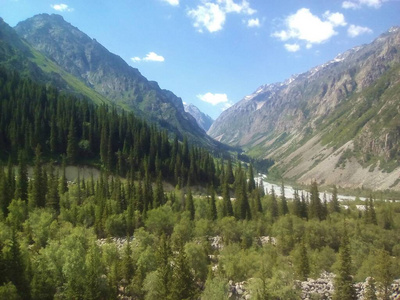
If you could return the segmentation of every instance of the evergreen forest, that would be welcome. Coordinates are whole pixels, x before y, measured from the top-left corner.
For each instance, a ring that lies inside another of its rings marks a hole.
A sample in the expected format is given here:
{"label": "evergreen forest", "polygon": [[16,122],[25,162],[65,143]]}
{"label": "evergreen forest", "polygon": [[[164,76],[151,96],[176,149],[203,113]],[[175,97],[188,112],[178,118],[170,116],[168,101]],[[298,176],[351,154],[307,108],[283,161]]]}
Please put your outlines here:
{"label": "evergreen forest", "polygon": [[[0,299],[229,299],[231,283],[244,282],[253,299],[300,299],[301,293],[299,282],[311,278],[318,278],[322,272],[335,272],[333,299],[355,299],[354,283],[369,279],[368,299],[389,299],[392,280],[400,277],[400,203],[375,199],[373,193],[367,200],[344,203],[339,201],[336,187],[331,188],[332,200],[321,199],[316,182],[310,185],[308,193],[296,192],[292,200],[286,197],[283,182],[281,195],[277,196],[273,189],[265,193],[263,185],[254,180],[256,171],[251,163],[244,163],[227,155],[215,155],[205,149],[189,144],[186,138],[172,136],[130,113],[104,105],[95,105],[89,100],[38,84],[15,73],[0,68],[0,251]],[[98,176],[78,177],[72,181],[67,180],[66,167],[88,165],[101,171]]]}

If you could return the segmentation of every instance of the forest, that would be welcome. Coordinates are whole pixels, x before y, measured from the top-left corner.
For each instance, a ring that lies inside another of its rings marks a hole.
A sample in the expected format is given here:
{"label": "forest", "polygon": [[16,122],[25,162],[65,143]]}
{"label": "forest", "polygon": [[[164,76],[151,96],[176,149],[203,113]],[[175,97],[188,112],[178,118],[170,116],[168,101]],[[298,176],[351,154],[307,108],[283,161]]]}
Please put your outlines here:
{"label": "forest", "polygon": [[[338,200],[336,187],[331,187],[332,200],[321,199],[316,182],[310,185],[308,193],[295,193],[294,199],[285,198],[284,192],[278,197],[273,189],[265,193],[262,184],[254,180],[255,170],[252,165],[226,156],[216,157],[206,150],[189,144],[185,138],[173,137],[129,113],[104,105],[96,106],[89,101],[33,82],[15,73],[0,69],[0,156],[2,164],[0,173],[0,299],[229,299],[229,282],[245,282],[254,299],[300,299],[301,292],[298,282],[310,278],[317,278],[323,271],[336,273],[333,299],[355,299],[354,283],[372,276],[367,299],[389,299],[391,282],[400,276],[400,203],[375,199],[374,195],[364,202],[342,202]],[[100,176],[78,177],[71,182],[66,179],[66,166],[89,164],[101,170]]]}

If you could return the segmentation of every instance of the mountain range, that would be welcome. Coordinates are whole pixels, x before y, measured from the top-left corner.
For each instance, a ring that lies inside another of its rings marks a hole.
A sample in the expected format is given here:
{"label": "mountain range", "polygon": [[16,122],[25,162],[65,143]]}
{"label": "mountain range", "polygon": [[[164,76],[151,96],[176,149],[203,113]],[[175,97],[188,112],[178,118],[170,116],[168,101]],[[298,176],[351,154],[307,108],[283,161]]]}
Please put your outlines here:
{"label": "mountain range", "polygon": [[400,118],[400,27],[393,27],[371,43],[348,50],[326,63],[301,74],[293,76],[284,82],[264,85],[222,113],[215,122],[192,105],[184,106],[182,100],[170,91],[161,89],[157,83],[147,79],[118,56],[110,52],[98,42],[67,22],[59,15],[40,14],[21,22],[13,29],[0,18],[0,65],[18,72],[35,80],[90,99],[96,103],[114,105],[120,110],[133,111],[138,116],[180,137],[187,136],[191,143],[204,146],[214,150],[223,148],[230,149],[241,147],[251,157],[273,159],[276,163],[269,172],[307,185],[314,180],[321,184],[335,184],[350,188],[400,189]]}
{"label": "mountain range", "polygon": [[268,157],[275,160],[275,164],[271,171],[283,177],[307,184],[314,180],[322,184],[336,184],[350,188],[400,189],[400,116],[400,27],[393,27],[369,44],[360,46],[349,50],[326,63],[301,74],[293,76],[284,82],[264,85],[222,113],[209,129],[208,134],[221,142],[241,147],[252,156],[262,158]]}
{"label": "mountain range", "polygon": [[161,89],[156,82],[147,80],[137,69],[131,67],[120,57],[110,52],[98,42],[67,22],[59,15],[40,14],[19,23],[16,27],[12,28],[1,19],[0,24],[0,64],[16,70],[31,77],[40,82],[52,85],[64,90],[85,96],[97,103],[105,103],[130,111],[134,111],[137,116],[156,124],[160,127],[178,135],[181,139],[186,135],[190,143],[205,146],[214,150],[223,146],[206,135],[205,131],[200,128],[195,120],[190,114],[185,112],[182,100],[170,91]]}
{"label": "mountain range", "polygon": [[203,130],[207,132],[211,126],[214,121],[210,116],[200,111],[199,108],[192,104],[185,104],[184,102],[184,108],[186,112],[192,115],[195,119],[197,123]]}

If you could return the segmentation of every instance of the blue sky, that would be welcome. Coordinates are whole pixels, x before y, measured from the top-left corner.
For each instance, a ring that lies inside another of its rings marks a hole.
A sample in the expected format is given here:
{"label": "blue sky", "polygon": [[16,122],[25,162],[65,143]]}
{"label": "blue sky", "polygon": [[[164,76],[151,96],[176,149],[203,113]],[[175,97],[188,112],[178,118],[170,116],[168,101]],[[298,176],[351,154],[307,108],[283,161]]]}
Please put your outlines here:
{"label": "blue sky", "polygon": [[185,102],[195,104],[204,112],[215,118],[225,109],[255,91],[260,85],[283,81],[293,74],[300,73],[334,58],[337,54],[360,44],[368,43],[392,26],[400,26],[400,0],[194,0],[59,0],[0,0],[0,16],[12,26],[38,13],[57,13],[91,37],[96,39],[112,52],[119,55],[130,65],[138,69],[147,79],[157,81],[161,88],[171,90]]}

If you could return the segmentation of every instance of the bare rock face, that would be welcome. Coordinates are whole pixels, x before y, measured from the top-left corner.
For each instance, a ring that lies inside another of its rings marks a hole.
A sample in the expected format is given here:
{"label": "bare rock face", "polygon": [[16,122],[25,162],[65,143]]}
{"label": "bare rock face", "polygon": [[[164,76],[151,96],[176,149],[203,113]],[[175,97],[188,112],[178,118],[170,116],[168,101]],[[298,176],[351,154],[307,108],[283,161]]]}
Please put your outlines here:
{"label": "bare rock face", "polygon": [[[384,181],[374,182],[369,177],[380,177],[382,173],[399,174],[400,145],[400,28],[393,27],[370,44],[351,49],[330,61],[307,72],[293,77],[282,83],[264,85],[221,114],[211,127],[207,134],[220,141],[235,146],[241,146],[250,154],[256,157],[274,159],[276,163],[274,168],[284,176],[308,184],[312,178],[320,183],[335,184],[344,184],[349,187],[390,188],[400,189],[399,184],[389,176]],[[360,176],[341,182],[342,178],[350,177],[356,170]]]}

